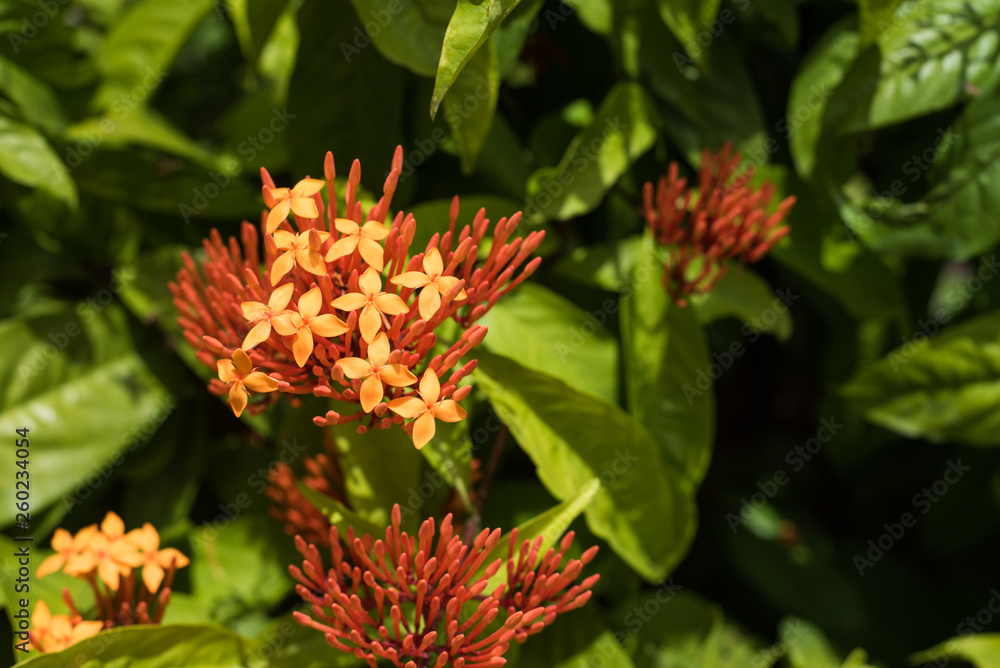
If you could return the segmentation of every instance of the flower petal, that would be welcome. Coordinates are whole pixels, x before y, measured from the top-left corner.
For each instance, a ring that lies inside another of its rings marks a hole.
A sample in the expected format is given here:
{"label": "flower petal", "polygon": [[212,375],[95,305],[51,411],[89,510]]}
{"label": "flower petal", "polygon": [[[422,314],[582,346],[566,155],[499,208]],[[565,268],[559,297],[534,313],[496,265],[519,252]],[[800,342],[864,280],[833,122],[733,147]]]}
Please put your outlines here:
{"label": "flower petal", "polygon": [[241,303],[241,310],[245,319],[249,322],[257,321],[266,317],[268,306],[260,302],[252,301],[246,301]]}
{"label": "flower petal", "polygon": [[307,197],[317,193],[326,185],[325,181],[317,179],[306,178],[301,180],[295,185],[291,191],[293,195],[300,197],[306,196]]}
{"label": "flower petal", "polygon": [[73,645],[87,638],[97,635],[104,627],[103,621],[83,621],[74,626],[69,638],[69,644]]}
{"label": "flower petal", "polygon": [[290,203],[286,200],[278,203],[269,213],[266,222],[266,229],[267,233],[271,234],[275,232],[284,220],[286,220],[290,210]]}
{"label": "flower petal", "polygon": [[157,555],[157,562],[162,567],[166,569],[172,566],[179,569],[188,566],[190,562],[189,558],[175,548],[166,548],[159,551]]}
{"label": "flower petal", "polygon": [[252,328],[245,338],[242,344],[242,349],[249,350],[268,339],[271,333],[271,324],[270,320],[263,320]]}
{"label": "flower petal", "polygon": [[302,317],[297,313],[291,312],[277,315],[271,321],[273,328],[280,336],[290,336],[295,334],[302,326]]}
{"label": "flower petal", "polygon": [[380,293],[382,285],[379,273],[370,267],[363,272],[358,281],[359,287],[362,293],[369,297]]}
{"label": "flower petal", "polygon": [[361,257],[378,272],[382,271],[384,267],[383,252],[382,246],[377,242],[366,237],[362,236],[358,243],[358,247]]}
{"label": "flower petal", "polygon": [[386,238],[389,234],[390,230],[381,223],[374,220],[368,220],[361,229],[363,235],[375,241],[380,241]]}
{"label": "flower petal", "polygon": [[403,273],[390,279],[391,283],[404,287],[414,289],[421,288],[429,282],[430,278],[425,274],[421,272],[412,271]]}
{"label": "flower petal", "polygon": [[235,382],[230,388],[229,395],[229,403],[236,417],[240,417],[242,413],[245,409],[248,402],[248,394],[241,381]]}
{"label": "flower petal", "polygon": [[282,250],[287,250],[291,249],[296,245],[297,237],[295,234],[286,230],[279,230],[273,233],[273,238],[277,247]]}
{"label": "flower petal", "polygon": [[347,236],[336,241],[327,252],[325,259],[328,262],[350,255],[354,252],[358,245],[358,236]]}
{"label": "flower petal", "polygon": [[58,552],[47,557],[39,566],[35,574],[36,577],[41,578],[60,570],[66,561],[66,557]]}
{"label": "flower petal", "polygon": [[420,293],[418,301],[418,307],[422,319],[429,321],[438,310],[441,304],[441,299],[435,284],[429,284]]}
{"label": "flower petal", "polygon": [[293,342],[292,349],[296,364],[300,367],[303,367],[311,356],[315,346],[312,334],[308,327],[302,327],[295,335]]}
{"label": "flower petal", "polygon": [[312,319],[309,324],[310,329],[314,335],[329,338],[339,336],[345,333],[348,329],[346,324],[342,320],[331,314],[324,314]]}
{"label": "flower petal", "polygon": [[377,374],[371,374],[366,378],[362,384],[359,395],[362,407],[365,412],[369,413],[381,402],[384,395],[383,383]]}
{"label": "flower petal", "polygon": [[377,334],[370,343],[367,351],[368,357],[374,368],[382,367],[386,362],[390,353],[390,346],[387,336],[384,332]]}
{"label": "flower petal", "polygon": [[388,408],[399,415],[405,418],[412,418],[416,417],[428,409],[425,402],[412,395],[407,396],[394,399],[388,403]]}
{"label": "flower petal", "polygon": [[431,277],[437,277],[442,273],[444,268],[441,254],[437,248],[433,248],[426,252],[422,261],[423,270]]}
{"label": "flower petal", "polygon": [[287,283],[275,288],[270,296],[268,303],[268,307],[274,312],[280,311],[285,309],[293,296],[294,288],[294,283]]}
{"label": "flower petal", "polygon": [[143,557],[134,544],[130,541],[119,540],[111,544],[108,550],[111,559],[121,566],[126,566],[130,568],[136,568],[142,565],[143,561]]}
{"label": "flower petal", "polygon": [[55,550],[59,551],[68,550],[73,547],[74,540],[72,534],[68,531],[62,528],[57,528],[54,533],[51,542],[51,547]]}
{"label": "flower petal", "polygon": [[379,372],[380,378],[387,384],[394,387],[407,387],[417,382],[417,378],[407,367],[401,364],[391,364],[382,366]]}
{"label": "flower petal", "polygon": [[380,312],[370,304],[362,309],[359,319],[359,327],[362,337],[366,342],[371,343],[381,329],[382,325],[382,321]]}
{"label": "flower petal", "polygon": [[48,607],[44,600],[39,600],[31,616],[33,628],[40,629],[48,626],[52,617]]}
{"label": "flower petal", "polygon": [[445,422],[457,422],[467,418],[467,413],[456,401],[449,399],[445,399],[434,406],[433,411],[436,418]]}
{"label": "flower petal", "polygon": [[[445,295],[452,287],[460,281],[459,278],[451,276],[441,276],[436,281],[438,287],[438,291],[441,295]],[[454,298],[455,301],[460,301],[467,298],[467,294],[463,288]]]}
{"label": "flower petal", "polygon": [[232,355],[232,359],[237,373],[241,377],[246,375],[252,371],[253,367],[252,362],[246,353],[241,349],[236,349]]}
{"label": "flower petal", "polygon": [[224,359],[217,361],[217,370],[219,379],[226,383],[230,383],[236,380],[236,370],[231,360]]}
{"label": "flower petal", "polygon": [[340,367],[346,377],[353,379],[365,378],[372,373],[372,365],[366,360],[355,357],[350,357],[341,359],[336,362],[336,366]]}
{"label": "flower petal", "polygon": [[323,276],[327,274],[327,270],[322,256],[319,252],[312,250],[299,250],[295,255],[298,265],[310,273],[316,275]]}
{"label": "flower petal", "polygon": [[314,200],[306,197],[292,197],[289,201],[291,210],[299,217],[312,219],[318,217],[319,213]]}
{"label": "flower petal", "polygon": [[299,312],[305,321],[315,317],[319,312],[322,305],[322,294],[319,287],[314,287],[300,297],[297,306]]}
{"label": "flower petal", "polygon": [[162,567],[156,562],[145,563],[142,569],[142,580],[149,592],[156,593],[164,577],[164,572]]}
{"label": "flower petal", "polygon": [[354,221],[350,219],[340,218],[336,218],[334,224],[336,229],[343,234],[348,235],[358,235],[360,231],[360,226]]}
{"label": "flower petal", "polygon": [[159,536],[153,525],[147,522],[139,529],[129,532],[127,537],[130,542],[144,552],[149,553],[158,551],[160,541]]}
{"label": "flower petal", "polygon": [[111,589],[117,591],[119,583],[119,577],[120,573],[117,565],[109,559],[100,562],[97,567],[98,577]]}
{"label": "flower petal", "polygon": [[375,297],[373,301],[376,307],[383,313],[387,315],[396,315],[409,312],[409,307],[405,301],[398,295],[390,293],[382,293]]}
{"label": "flower petal", "polygon": [[432,412],[428,411],[423,414],[415,421],[412,434],[415,447],[419,449],[423,448],[434,436],[436,428],[434,417]]}
{"label": "flower petal", "polygon": [[255,372],[248,375],[244,380],[244,385],[251,390],[256,392],[263,393],[275,391],[278,387],[278,381],[262,372]]}
{"label": "flower petal", "polygon": [[421,379],[418,390],[422,398],[427,402],[431,404],[437,402],[440,394],[440,383],[437,375],[432,369],[427,369]]}
{"label": "flower petal", "polygon": [[295,263],[294,251],[287,251],[277,257],[272,265],[270,275],[270,280],[272,285],[277,284],[293,267]]}
{"label": "flower petal", "polygon": [[101,524],[101,531],[110,539],[117,539],[124,535],[124,523],[120,516],[109,510]]}
{"label": "flower petal", "polygon": [[368,302],[368,298],[364,295],[360,293],[347,293],[334,300],[331,305],[335,308],[344,311],[352,311],[365,306]]}

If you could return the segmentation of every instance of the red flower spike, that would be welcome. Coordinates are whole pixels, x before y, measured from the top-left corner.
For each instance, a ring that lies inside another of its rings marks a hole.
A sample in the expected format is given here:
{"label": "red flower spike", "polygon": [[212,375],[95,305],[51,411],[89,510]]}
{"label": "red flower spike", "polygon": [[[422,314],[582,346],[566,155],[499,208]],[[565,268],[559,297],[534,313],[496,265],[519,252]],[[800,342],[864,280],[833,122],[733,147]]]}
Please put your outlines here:
{"label": "red flower spike", "polygon": [[481,573],[479,569],[500,541],[500,531],[483,530],[469,547],[454,531],[450,513],[436,530],[433,518],[425,520],[414,537],[400,530],[401,512],[396,504],[383,541],[370,536],[354,537],[351,529],[343,543],[336,527],[331,527],[328,539],[332,564],[327,571],[320,562],[318,549],[297,536],[295,545],[304,558],[302,567],[289,567],[299,593],[308,605],[309,614],[295,612],[297,622],[322,632],[330,646],[349,653],[375,667],[380,659],[400,668],[484,667],[505,665],[503,656],[512,641],[521,642],[553,621],[558,614],[583,605],[590,597],[590,590],[599,575],[574,584],[584,565],[593,560],[597,547],[587,550],[581,559],[569,561],[563,571],[558,571],[573,539],[571,533],[539,561],[537,555],[542,538],[522,543],[515,559],[516,530],[512,532],[506,565],[510,580],[486,595],[490,577],[504,565],[500,559]]}
{"label": "red flower spike", "polygon": [[668,291],[679,306],[686,306],[689,295],[709,292],[728,269],[724,261],[734,259],[751,263],[758,261],[790,231],[781,224],[795,202],[795,197],[784,198],[770,215],[766,212],[775,194],[775,188],[767,182],[756,188],[749,184],[754,172],[752,167],[741,174],[735,174],[742,158],[739,152],[733,153],[728,142],[719,153],[703,151],[697,197],[679,175],[677,163],[671,163],[668,174],[660,178],[655,190],[652,183],[646,183],[643,192],[646,221],[658,244],[672,247],[671,257],[665,265],[664,281]]}
{"label": "red flower spike", "polygon": [[[481,209],[470,224],[456,231],[459,209],[457,196],[450,209],[448,233],[434,236],[425,248],[411,248],[417,220],[401,211],[390,216],[392,198],[403,162],[402,148],[396,148],[380,201],[366,213],[356,197],[361,175],[358,160],[351,165],[343,210],[337,210],[334,157],[328,153],[324,162],[324,180],[305,178],[290,189],[277,187],[266,170],[261,170],[263,200],[270,210],[262,215],[259,228],[245,221],[239,238],[225,242],[215,229],[204,242],[205,258],[198,263],[185,253],[176,281],[170,285],[185,338],[195,349],[199,360],[212,367],[241,349],[251,368],[274,380],[276,391],[245,398],[241,392],[236,407],[257,415],[280,395],[310,394],[363,405],[363,409],[349,415],[324,414],[313,419],[320,426],[360,421],[359,431],[417,420],[387,409],[397,400],[420,397],[416,388],[402,382],[432,374],[440,379],[457,366],[434,401],[448,407],[447,416],[461,419],[465,412],[449,409],[463,390],[456,384],[472,370],[460,360],[481,342],[487,330],[474,325],[500,298],[527,278],[539,266],[540,258],[530,259],[545,235],[537,231],[520,238],[510,239],[522,216],[519,212],[492,225]],[[349,359],[369,360],[368,346],[382,333],[388,340],[388,363],[399,383],[386,383],[381,398],[371,382],[367,391],[337,363]],[[447,350],[437,351],[435,328],[452,319],[465,330]],[[209,390],[218,395],[228,394],[233,383],[220,378],[209,383]],[[478,250],[492,226],[495,234],[486,260],[478,261]],[[428,438],[432,427],[425,416],[420,428],[406,427],[418,439]]]}

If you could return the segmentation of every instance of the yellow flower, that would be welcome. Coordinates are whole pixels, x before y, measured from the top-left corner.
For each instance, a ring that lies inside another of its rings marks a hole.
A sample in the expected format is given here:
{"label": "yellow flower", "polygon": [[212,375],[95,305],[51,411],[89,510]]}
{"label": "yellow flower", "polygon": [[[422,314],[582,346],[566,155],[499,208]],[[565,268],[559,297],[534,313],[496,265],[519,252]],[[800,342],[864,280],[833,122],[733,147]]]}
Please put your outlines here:
{"label": "yellow flower", "polygon": [[439,401],[440,393],[439,379],[433,370],[428,369],[421,379],[418,389],[419,399],[412,395],[395,399],[388,403],[388,408],[405,418],[415,418],[412,435],[415,446],[420,449],[433,438],[436,429],[435,419],[447,422],[457,422],[465,418],[467,414],[456,401],[449,399]]}
{"label": "yellow flower", "polygon": [[329,232],[323,232],[313,229],[296,235],[284,230],[275,231],[273,235],[276,248],[286,251],[276,258],[271,268],[270,277],[272,286],[277,284],[296,264],[307,271],[315,275],[326,275],[327,271],[320,252],[321,246],[329,236]]}
{"label": "yellow flower", "polygon": [[247,389],[257,392],[272,392],[278,388],[278,381],[261,372],[254,371],[252,363],[246,353],[241,349],[237,349],[234,353],[231,360],[219,360],[217,364],[218,376],[223,382],[230,384],[229,395],[229,403],[238,418],[247,406],[249,393]]}
{"label": "yellow flower", "polygon": [[383,256],[383,249],[379,242],[388,236],[389,230],[382,224],[377,221],[369,220],[361,227],[353,220],[338,218],[334,221],[336,229],[344,235],[330,248],[326,256],[326,261],[332,261],[346,256],[358,250],[363,260],[373,267],[376,271],[380,272],[384,269]]}
{"label": "yellow flower", "polygon": [[277,288],[273,291],[266,305],[260,302],[252,301],[246,301],[241,303],[242,312],[248,323],[256,323],[244,340],[242,346],[242,350],[248,350],[265,341],[270,337],[272,326],[272,320],[279,315],[283,314],[293,294],[294,286],[291,282]]}
{"label": "yellow flower", "polygon": [[363,339],[370,344],[382,328],[382,313],[387,316],[400,314],[408,312],[409,308],[406,304],[398,295],[381,291],[382,285],[380,275],[370,266],[358,279],[360,293],[347,293],[333,301],[331,305],[335,308],[345,311],[353,311],[359,308],[362,309],[359,319],[359,328]]}
{"label": "yellow flower", "polygon": [[82,640],[95,635],[103,629],[104,625],[102,621],[83,621],[78,618],[72,618],[67,615],[52,615],[45,601],[38,601],[31,618],[30,649],[36,649],[42,652],[53,652],[60,651]]}
{"label": "yellow flower", "polygon": [[362,408],[369,413],[382,401],[384,394],[383,383],[396,387],[407,387],[418,380],[403,364],[387,364],[390,353],[389,341],[385,333],[379,333],[368,347],[368,361],[356,357],[344,358],[337,361],[336,365],[341,368],[345,376],[352,379],[365,379],[359,392]]}
{"label": "yellow flower", "polygon": [[319,314],[322,303],[322,294],[319,287],[314,287],[300,297],[297,307],[299,311],[276,317],[273,324],[275,331],[284,336],[294,336],[292,349],[296,363],[300,368],[306,363],[314,349],[313,334],[326,338],[338,336],[346,332],[348,328],[344,322],[332,314]]}
{"label": "yellow flower", "polygon": [[317,218],[319,213],[312,196],[320,191],[326,183],[321,180],[307,178],[299,181],[291,190],[287,188],[278,188],[272,189],[268,192],[275,202],[266,220],[266,232],[272,234],[288,216],[290,211],[303,218]]}
{"label": "yellow flower", "polygon": [[[442,258],[438,249],[434,248],[426,253],[422,261],[424,273],[413,271],[403,273],[389,280],[394,284],[414,289],[422,288],[419,298],[418,307],[422,319],[428,322],[441,306],[441,298],[461,280],[453,276],[441,276],[444,269]],[[466,299],[467,295],[464,288],[453,298],[457,301]]]}
{"label": "yellow flower", "polygon": [[179,551],[173,548],[159,549],[160,538],[155,528],[149,523],[145,523],[142,528],[129,532],[128,540],[141,551],[138,557],[138,566],[142,566],[142,579],[149,592],[156,593],[165,576],[165,569],[185,567],[190,563],[189,559]]}

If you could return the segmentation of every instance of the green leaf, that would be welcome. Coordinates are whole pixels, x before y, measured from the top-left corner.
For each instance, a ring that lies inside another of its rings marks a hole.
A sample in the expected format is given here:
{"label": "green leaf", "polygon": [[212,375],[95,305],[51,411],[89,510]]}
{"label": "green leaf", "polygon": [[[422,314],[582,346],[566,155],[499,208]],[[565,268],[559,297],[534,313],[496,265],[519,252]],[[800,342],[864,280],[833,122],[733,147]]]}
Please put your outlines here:
{"label": "green leaf", "polygon": [[598,397],[613,403],[618,403],[618,340],[606,327],[619,308],[617,301],[609,298],[601,307],[590,314],[549,289],[534,283],[525,283],[494,306],[480,322],[490,328],[484,344],[488,350],[519,361],[523,366],[561,379],[576,391]]}
{"label": "green leaf", "polygon": [[422,459],[409,436],[398,429],[371,429],[363,435],[357,433],[355,429],[336,429],[334,441],[340,456],[340,465],[344,473],[347,496],[351,506],[358,514],[376,525],[388,526],[392,506],[397,503],[404,507],[410,492],[419,485]]}
{"label": "green leaf", "polygon": [[313,506],[321,512],[336,526],[341,534],[345,536],[348,528],[353,528],[356,536],[368,534],[378,537],[385,534],[385,525],[380,527],[362,517],[349,509],[340,502],[314,490],[300,481],[297,486],[299,490]]}
{"label": "green leaf", "polygon": [[37,655],[19,664],[19,668],[62,668],[66,666],[79,666],[89,668],[175,668],[182,665],[186,668],[244,668],[244,650],[240,637],[231,631],[210,625],[171,625],[167,626],[129,626],[110,629],[82,641],[62,651]]}
{"label": "green leaf", "polygon": [[629,292],[622,296],[622,321],[627,403],[631,414],[656,440],[664,457],[695,484],[703,478],[711,457],[714,433],[714,394],[711,388],[703,390],[694,387],[699,372],[704,372],[711,365],[704,333],[693,309],[677,307],[664,289],[661,262],[654,254],[652,236],[645,235],[643,249],[636,260]]}
{"label": "green leaf", "polygon": [[98,109],[120,113],[145,103],[166,76],[175,56],[196,26],[214,8],[215,0],[143,0],[131,7],[112,27],[97,56],[97,65],[105,79],[95,95],[93,106]]}
{"label": "green leaf", "polygon": [[685,50],[700,66],[704,67],[707,62],[705,51],[697,40],[700,33],[704,32],[708,33],[708,26],[715,20],[722,0],[657,0],[656,4],[662,19],[684,46]]}
{"label": "green leaf", "polygon": [[[467,422],[443,423],[438,425],[434,439],[418,451],[430,466],[441,475],[460,497],[465,508],[471,512],[474,506],[470,497],[471,477],[472,443]],[[408,495],[405,508],[416,510],[417,501]],[[418,487],[416,492],[421,504],[427,499]],[[425,474],[427,480],[437,487],[437,483],[431,475]]]}
{"label": "green leaf", "polygon": [[[746,323],[752,323],[759,331],[773,334],[781,341],[787,340],[792,333],[792,319],[790,313],[783,305],[776,293],[758,274],[745,267],[730,267],[726,274],[715,285],[707,295],[698,295],[691,298],[691,303],[697,314],[700,323],[708,324],[722,318],[732,316]],[[767,322],[767,315],[773,316],[771,322]]]}
{"label": "green leaf", "polygon": [[1000,633],[981,633],[964,635],[952,638],[932,648],[911,656],[911,660],[914,664],[932,663],[939,664],[943,657],[958,658],[970,662],[977,668],[991,668],[1000,664]]}
{"label": "green leaf", "polygon": [[321,632],[296,622],[290,614],[277,619],[254,639],[246,643],[247,668],[337,668],[368,665],[362,660],[358,659],[349,653],[336,650],[329,645]]}
{"label": "green leaf", "polygon": [[443,100],[445,118],[452,130],[457,146],[463,173],[472,174],[476,159],[482,149],[491,128],[496,108],[499,88],[499,79],[496,50],[493,41],[488,41],[484,48],[480,49],[461,72]]}
{"label": "green leaf", "polygon": [[860,32],[860,45],[864,47],[876,41],[879,35],[888,29],[893,29],[895,14],[904,0],[859,0]]}
{"label": "green leaf", "polygon": [[[105,299],[106,289],[72,309],[66,305],[45,315],[0,320],[0,334],[8,351],[0,359],[0,378],[5,389],[0,397],[0,428],[6,434],[27,426],[36,439],[31,448],[32,512],[40,511],[79,486],[103,484],[138,442],[135,435],[141,428],[144,434],[159,425],[173,408],[172,399],[133,348],[124,311],[114,303],[102,307],[97,299]],[[13,499],[14,477],[0,478],[0,494]],[[0,526],[14,520],[15,510],[12,503],[0,509]],[[13,461],[15,448],[13,439],[4,448],[8,461]]]}
{"label": "green leaf", "polygon": [[843,388],[844,396],[872,422],[910,438],[923,438],[935,442],[958,440],[975,445],[1000,445],[1000,312],[995,311],[931,337],[941,325],[939,321],[929,318],[921,331],[885,357],[861,369]]}
{"label": "green leaf", "polygon": [[49,132],[59,130],[66,125],[66,116],[59,101],[49,86],[6,58],[0,57],[0,90],[15,103],[19,106],[25,120]]}
{"label": "green leaf", "polygon": [[596,613],[587,606],[557,619],[555,623],[545,629],[545,635],[531,636],[521,649],[520,654],[512,664],[518,668],[591,668],[596,665],[605,668],[634,668],[634,664],[616,639],[616,634],[609,629]]}
{"label": "green leaf", "polygon": [[565,220],[587,213],[599,205],[607,192],[631,166],[634,162],[652,146],[656,138],[652,120],[654,113],[642,87],[633,83],[619,83],[610,92],[598,110],[594,122],[575,136],[557,166],[538,169],[531,176],[528,187],[530,203],[525,208],[525,216],[531,220],[548,219]]}
{"label": "green leaf", "polygon": [[779,637],[788,649],[789,668],[839,668],[841,662],[830,646],[820,629],[807,621],[794,617],[787,617],[779,623]]}
{"label": "green leaf", "polygon": [[519,443],[535,463],[541,481],[558,500],[570,499],[595,476],[601,479],[602,486],[585,513],[592,532],[608,541],[617,554],[640,574],[652,581],[660,580],[684,557],[697,524],[692,487],[683,475],[662,459],[657,445],[650,434],[615,405],[574,391],[556,378],[527,369],[510,360],[481,350],[476,375],[478,384]]}
{"label": "green leaf", "polygon": [[71,208],[76,208],[78,201],[76,186],[70,176],[66,166],[41,135],[34,129],[0,114],[0,172],[12,181],[25,186],[37,188],[64,202]]}
{"label": "green leaf", "polygon": [[447,27],[456,7],[456,0],[420,0],[413,2],[401,0],[351,0],[357,16],[346,20],[346,40],[338,47],[341,59],[350,59],[373,41],[379,52],[389,61],[422,76],[434,77],[437,71]]}
{"label": "green leaf", "polygon": [[431,118],[435,116],[438,108],[448,91],[456,82],[460,74],[490,37],[500,24],[520,2],[520,0],[458,0],[455,10],[450,20],[446,31],[435,77],[435,84],[431,102]]}

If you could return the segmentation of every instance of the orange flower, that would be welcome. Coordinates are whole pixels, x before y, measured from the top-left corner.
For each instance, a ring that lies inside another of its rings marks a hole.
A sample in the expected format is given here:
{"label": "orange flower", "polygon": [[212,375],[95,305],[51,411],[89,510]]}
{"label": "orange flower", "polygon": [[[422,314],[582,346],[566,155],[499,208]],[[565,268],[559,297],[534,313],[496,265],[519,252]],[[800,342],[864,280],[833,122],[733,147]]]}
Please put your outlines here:
{"label": "orange flower", "polygon": [[334,220],[336,229],[344,235],[329,250],[326,256],[326,261],[332,261],[346,256],[358,250],[362,258],[378,272],[383,271],[383,247],[378,243],[388,236],[389,230],[380,222],[373,220],[369,220],[361,227],[353,220],[338,218]]}
{"label": "orange flower", "polygon": [[440,384],[437,375],[432,369],[428,369],[421,379],[418,389],[419,399],[412,395],[395,399],[389,402],[388,408],[404,418],[415,418],[412,436],[417,449],[421,448],[432,439],[435,433],[435,418],[447,422],[457,422],[467,417],[466,411],[455,401],[450,399],[440,400]]}
{"label": "orange flower", "polygon": [[[424,272],[409,271],[389,279],[393,284],[414,289],[422,288],[419,298],[419,310],[421,317],[428,322],[441,306],[441,298],[461,280],[455,276],[443,276],[444,267],[442,257],[437,248],[433,248],[424,255],[422,262]],[[467,295],[464,289],[458,293],[454,299],[458,301],[466,299]]]}
{"label": "orange flower", "polygon": [[320,288],[314,287],[300,297],[297,307],[298,311],[279,316],[274,321],[274,329],[283,336],[294,336],[292,348],[296,364],[300,367],[304,366],[312,353],[315,345],[313,335],[329,338],[344,334],[348,329],[344,322],[332,314],[319,314],[322,303],[322,294]]}
{"label": "orange flower", "polygon": [[383,382],[394,387],[406,387],[416,382],[417,378],[402,364],[389,364],[390,348],[386,333],[379,333],[368,347],[368,361],[355,357],[341,359],[336,363],[347,377],[355,380],[364,378],[359,394],[363,410],[368,414],[383,400],[384,392]]}
{"label": "orange flower", "polygon": [[293,294],[294,286],[291,282],[276,288],[271,294],[267,304],[255,301],[246,301],[241,303],[242,312],[248,323],[256,323],[244,340],[242,346],[242,350],[249,350],[270,337],[273,319],[280,315],[287,313],[286,308]]}
{"label": "orange flower", "polygon": [[30,649],[36,649],[41,652],[53,652],[60,651],[82,640],[95,635],[105,627],[102,621],[84,621],[77,616],[71,617],[67,615],[52,615],[45,601],[38,601],[31,618],[30,643]]}
{"label": "orange flower", "polygon": [[316,275],[326,275],[326,269],[320,250],[323,244],[329,236],[329,232],[321,232],[314,229],[296,235],[284,230],[274,231],[273,239],[277,249],[286,251],[275,259],[271,269],[270,278],[272,286],[277,284],[296,264],[310,273]]}
{"label": "orange flower", "polygon": [[165,576],[165,569],[173,568],[182,568],[190,564],[189,559],[177,549],[171,548],[159,549],[160,538],[155,528],[149,523],[145,523],[142,528],[130,532],[128,540],[141,551],[137,560],[137,566],[142,566],[142,580],[149,592],[156,593]]}
{"label": "orange flower", "polygon": [[268,233],[273,233],[287,218],[290,211],[303,218],[316,218],[319,214],[312,196],[320,191],[326,183],[321,180],[305,178],[301,180],[290,190],[286,188],[274,188],[265,190],[265,200],[269,194],[274,203],[268,203],[271,208],[266,221],[266,228]]}
{"label": "orange flower", "polygon": [[36,576],[40,578],[60,570],[63,566],[76,552],[74,538],[69,532],[59,527],[54,533],[51,545],[55,552],[43,561],[36,572]]}
{"label": "orange flower", "polygon": [[99,577],[109,589],[114,590],[119,588],[120,576],[129,574],[135,559],[136,550],[128,541],[120,540],[113,541],[100,531],[76,537],[81,551],[69,558],[64,568],[64,572],[73,576],[84,576],[95,571]]}
{"label": "orange flower", "polygon": [[246,353],[240,348],[233,353],[232,360],[219,360],[217,363],[218,377],[225,383],[229,384],[229,402],[237,418],[241,415],[248,402],[248,389],[257,392],[272,392],[278,388],[278,381],[261,372],[254,371],[252,363]]}
{"label": "orange flower", "polygon": [[359,327],[363,339],[370,344],[382,328],[382,314],[387,316],[407,313],[409,308],[403,300],[396,294],[383,292],[380,275],[370,266],[361,276],[358,280],[360,293],[347,293],[333,301],[331,305],[335,308],[345,311],[352,311],[362,308],[359,320]]}

